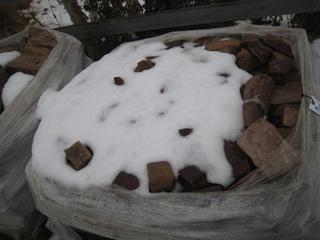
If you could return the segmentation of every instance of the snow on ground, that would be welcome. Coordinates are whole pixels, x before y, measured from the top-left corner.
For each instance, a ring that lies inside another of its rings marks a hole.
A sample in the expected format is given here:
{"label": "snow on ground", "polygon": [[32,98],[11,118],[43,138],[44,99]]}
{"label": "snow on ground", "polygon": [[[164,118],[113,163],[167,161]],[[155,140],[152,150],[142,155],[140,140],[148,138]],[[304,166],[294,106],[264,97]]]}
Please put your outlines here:
{"label": "snow on ground", "polygon": [[36,17],[44,26],[52,28],[60,27],[69,25],[73,25],[73,23],[70,18],[70,16],[64,7],[62,3],[61,3],[57,0],[33,0],[30,4],[31,11],[34,12],[34,13]]}
{"label": "snow on ground", "polygon": [[34,76],[33,75],[25,74],[21,72],[14,73],[16,74],[11,75],[4,87],[2,91],[2,101],[4,105],[5,109],[15,98],[26,86]]}
{"label": "snow on ground", "polygon": [[6,64],[12,61],[16,58],[21,55],[21,53],[17,51],[8,51],[10,52],[6,52],[0,53],[0,66],[5,67]]}
{"label": "snow on ground", "polygon": [[[184,166],[193,164],[206,171],[210,182],[228,185],[233,181],[231,168],[224,155],[223,140],[234,140],[239,136],[243,126],[242,113],[242,101],[239,88],[252,76],[235,66],[235,56],[226,53],[205,51],[204,47],[194,47],[192,43],[185,43],[183,48],[177,47],[167,50],[162,42],[140,41],[126,44],[101,59],[76,76],[68,85],[59,92],[43,95],[39,105],[38,112],[42,119],[33,141],[31,167],[39,173],[64,184],[85,188],[91,185],[106,185],[111,184],[116,175],[122,170],[136,175],[140,180],[140,186],[136,191],[144,194],[148,192],[148,184],[146,164],[153,161],[169,160],[176,174]],[[79,140],[93,149],[94,155],[90,163],[83,169],[76,171],[66,164],[64,150]],[[134,72],[137,63],[147,56],[159,56],[153,60],[156,64],[153,68],[140,72]],[[182,128],[193,128],[193,133],[182,138],[177,131]],[[114,79],[117,75],[125,80],[125,85],[119,86],[114,84]]]}

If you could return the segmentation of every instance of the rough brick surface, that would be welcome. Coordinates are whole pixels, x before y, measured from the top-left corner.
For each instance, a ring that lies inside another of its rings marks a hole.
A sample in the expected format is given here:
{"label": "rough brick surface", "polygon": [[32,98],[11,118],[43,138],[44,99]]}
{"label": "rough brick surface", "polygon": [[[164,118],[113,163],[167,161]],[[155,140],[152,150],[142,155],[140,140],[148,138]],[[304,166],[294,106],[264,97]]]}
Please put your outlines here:
{"label": "rough brick surface", "polygon": [[240,137],[237,141],[238,144],[241,148],[252,160],[256,167],[261,168],[267,168],[270,166],[276,166],[279,164],[276,162],[272,162],[274,155],[278,149],[283,140],[283,139],[275,127],[270,123],[264,120],[260,119],[244,131]]}
{"label": "rough brick surface", "polygon": [[55,46],[57,42],[55,38],[52,34],[47,31],[43,29],[37,28],[30,28],[29,32],[30,34],[30,38],[27,44],[38,46],[47,47],[51,49]]}
{"label": "rough brick surface", "polygon": [[292,128],[277,128],[278,131],[280,135],[284,138],[288,137],[292,130]]}
{"label": "rough brick surface", "polygon": [[134,190],[138,188],[139,186],[139,182],[138,178],[133,175],[122,171],[116,177],[113,182],[113,184],[117,185],[128,190]]}
{"label": "rough brick surface", "polygon": [[285,106],[283,110],[282,123],[283,126],[286,127],[293,127],[295,126],[298,119],[299,113],[299,108],[292,106]]}
{"label": "rough brick surface", "polygon": [[267,35],[263,37],[262,40],[264,43],[273,49],[284,54],[288,56],[293,57],[293,56],[290,44],[287,42],[278,37],[271,35]]}
{"label": "rough brick surface", "polygon": [[269,60],[272,53],[272,51],[271,49],[267,47],[259,41],[249,41],[251,42],[247,42],[247,47],[250,52],[255,56],[263,63],[267,62]]}
{"label": "rough brick surface", "polygon": [[287,82],[285,85],[281,86],[277,86],[274,90],[270,100],[271,104],[275,105],[291,103],[297,103],[301,101],[302,93],[302,89],[301,82],[299,82],[295,81],[297,82]]}
{"label": "rough brick surface", "polygon": [[173,41],[165,42],[165,44],[167,48],[168,49],[176,47],[183,47],[183,42],[184,44],[185,40],[177,40]]}
{"label": "rough brick surface", "polygon": [[170,164],[166,161],[162,161],[158,162],[153,162],[148,164],[147,166],[149,182],[149,191],[152,193],[166,191],[164,192],[169,192],[173,190],[175,186],[176,182],[176,179]]}
{"label": "rough brick surface", "polygon": [[27,55],[25,54],[18,57],[14,60],[10,62],[6,65],[6,69],[8,73],[12,74],[16,72],[22,72],[27,74],[36,75],[39,70],[46,59],[47,58],[42,56],[36,55]]}
{"label": "rough brick surface", "polygon": [[256,120],[263,118],[265,114],[263,109],[260,104],[259,104],[255,102],[247,102],[243,104],[243,115],[244,123],[245,127],[248,127],[252,125]]}
{"label": "rough brick surface", "polygon": [[292,62],[287,60],[271,60],[268,65],[269,66],[269,70],[268,71],[269,75],[273,77],[275,80],[279,82],[279,84],[283,84],[289,72],[292,67]]}
{"label": "rough brick surface", "polygon": [[85,167],[91,160],[93,155],[91,151],[85,146],[80,142],[78,141],[75,143],[70,147],[64,150],[67,160],[75,170],[79,170]]}
{"label": "rough brick surface", "polygon": [[265,74],[258,74],[256,75],[250,79],[249,79],[245,85],[244,92],[244,100],[253,99],[258,98],[260,101],[266,109],[267,110],[268,110],[270,103],[270,98],[273,93],[274,88],[275,86],[274,81],[272,78]]}
{"label": "rough brick surface", "polygon": [[50,48],[41,46],[33,45],[29,43],[28,42],[24,48],[23,53],[23,54],[32,55],[38,55],[47,57],[49,54],[51,50]]}
{"label": "rough brick surface", "polygon": [[246,175],[254,169],[254,166],[252,162],[249,157],[245,154],[237,144],[238,143],[228,141],[224,141],[224,149],[226,157],[232,168],[234,177],[237,179],[241,178]]}
{"label": "rough brick surface", "polygon": [[185,167],[179,171],[178,182],[183,186],[184,190],[185,191],[189,191],[198,190],[207,187],[209,184],[207,180],[207,178],[206,173],[200,170],[200,169],[193,165]]}
{"label": "rough brick surface", "polygon": [[140,72],[150,69],[155,66],[155,63],[153,61],[149,60],[141,60],[141,61],[137,63],[137,65],[135,69],[135,72]]}
{"label": "rough brick surface", "polygon": [[230,40],[211,40],[210,42],[206,43],[205,49],[209,51],[218,51],[232,54],[236,55],[240,50],[242,45],[242,42],[238,40],[234,39]]}
{"label": "rough brick surface", "polygon": [[258,59],[252,54],[247,50],[245,49],[241,49],[241,51],[237,54],[237,58],[236,63],[238,67],[246,71],[249,71],[253,69],[262,63],[260,63],[259,59]]}

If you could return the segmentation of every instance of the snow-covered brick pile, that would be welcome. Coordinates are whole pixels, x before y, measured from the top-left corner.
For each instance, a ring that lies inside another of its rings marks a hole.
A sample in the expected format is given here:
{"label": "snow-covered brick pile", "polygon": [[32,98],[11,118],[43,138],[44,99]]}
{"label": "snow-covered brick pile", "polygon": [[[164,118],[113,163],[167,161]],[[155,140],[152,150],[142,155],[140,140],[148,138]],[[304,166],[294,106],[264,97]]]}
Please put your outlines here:
{"label": "snow-covered brick pile", "polygon": [[[284,72],[278,69],[279,64],[286,64],[292,56],[283,57],[273,49],[272,45],[288,50],[288,44],[279,39],[265,38],[244,35],[229,37],[203,37],[194,41],[179,40],[168,42],[146,40],[125,44],[89,67],[77,76],[60,92],[49,91],[42,96],[38,104],[38,115],[41,121],[33,143],[31,167],[40,174],[68,186],[86,188],[93,185],[100,186],[116,185],[145,194],[149,192],[174,191],[220,191],[226,189],[234,182],[254,170],[256,162],[262,168],[266,166],[260,156],[275,151],[283,139],[274,125],[262,119],[266,117],[274,93],[286,83],[291,67]],[[244,124],[243,117],[243,110],[254,115],[254,121]],[[244,106],[248,103],[254,103],[264,111],[256,115],[256,105],[250,109]],[[280,60],[270,56],[275,54]],[[242,133],[244,126],[249,128]],[[251,137],[256,142],[250,142]]]}
{"label": "snow-covered brick pile", "polygon": [[[231,140],[237,139],[243,127],[242,114],[242,101],[239,88],[250,78],[250,74],[238,68],[235,64],[235,55],[214,51],[207,51],[204,47],[192,42],[186,42],[177,47],[167,46],[162,42],[141,44],[128,43],[92,65],[77,76],[62,90],[55,94],[51,93],[49,99],[44,95],[39,104],[39,113],[42,119],[34,140],[33,148],[32,167],[44,175],[67,184],[83,187],[94,185],[110,185],[120,171],[136,175],[140,182],[139,192],[148,192],[148,180],[147,163],[168,160],[175,175],[185,166],[194,165],[206,172],[209,182],[227,186],[233,181],[232,170],[225,156],[223,147],[224,139]],[[90,148],[93,153],[92,159],[85,168],[76,171],[66,163],[65,149],[77,141]]]}
{"label": "snow-covered brick pile", "polygon": [[1,97],[0,102],[0,115],[4,108],[8,107],[15,98],[27,85],[37,73],[47,58],[51,50],[56,45],[56,40],[48,31],[36,28],[31,28],[29,31],[29,36],[22,38],[18,44],[0,48],[0,93]]}

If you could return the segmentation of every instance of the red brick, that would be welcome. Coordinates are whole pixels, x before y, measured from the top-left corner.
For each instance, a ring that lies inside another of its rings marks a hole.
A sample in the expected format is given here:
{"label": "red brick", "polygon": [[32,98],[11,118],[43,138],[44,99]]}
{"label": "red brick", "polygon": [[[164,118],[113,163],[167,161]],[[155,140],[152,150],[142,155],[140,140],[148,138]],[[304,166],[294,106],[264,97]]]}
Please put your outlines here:
{"label": "red brick", "polygon": [[182,128],[184,129],[179,129],[179,132],[180,136],[185,137],[191,134],[193,130],[192,128]]}
{"label": "red brick", "polygon": [[281,163],[274,162],[273,156],[277,151],[280,145],[283,141],[283,139],[275,127],[270,123],[265,120],[261,119],[257,121],[243,132],[240,137],[237,141],[238,144],[241,148],[252,160],[256,167],[266,169],[271,166],[276,166]]}
{"label": "red brick", "polygon": [[265,114],[263,109],[260,104],[259,104],[255,102],[247,102],[243,104],[243,116],[245,128],[250,126],[256,121],[259,119],[263,118]]}
{"label": "red brick", "polygon": [[70,147],[64,150],[67,160],[75,170],[79,170],[85,167],[91,160],[93,155],[89,148],[83,145],[81,142],[78,141],[75,143]]}
{"label": "red brick", "polygon": [[288,137],[292,130],[292,128],[277,128],[278,131],[280,135],[284,138]]}
{"label": "red brick", "polygon": [[281,86],[277,86],[274,90],[270,100],[271,104],[274,105],[284,104],[291,103],[297,103],[301,101],[302,93],[302,87],[300,82],[294,81],[296,82],[287,82],[285,85]]}
{"label": "red brick", "polygon": [[122,171],[116,177],[113,182],[114,185],[117,185],[128,190],[134,190],[138,188],[139,186],[139,182],[138,178],[133,175]]}
{"label": "red brick", "polygon": [[298,119],[299,113],[299,108],[291,106],[285,106],[283,110],[282,123],[283,126],[286,127],[293,127],[295,126]]}
{"label": "red brick", "polygon": [[271,48],[284,54],[288,56],[293,57],[293,56],[290,44],[282,39],[276,36],[270,35],[271,34],[264,36],[262,39],[263,42]]}
{"label": "red brick", "polygon": [[266,110],[268,110],[270,103],[270,98],[273,93],[274,88],[275,86],[274,81],[272,78],[265,74],[258,74],[249,79],[245,85],[244,92],[244,100],[253,99],[257,98],[262,103]]}
{"label": "red brick", "polygon": [[206,172],[201,171],[200,169],[193,165],[185,167],[179,171],[178,181],[183,187],[185,192],[186,191],[190,191],[202,189],[208,186],[209,184],[207,180]]}
{"label": "red brick", "polygon": [[147,164],[148,175],[149,181],[149,191],[152,193],[166,191],[164,192],[169,192],[173,190],[175,186],[176,182],[176,179],[174,175],[173,171],[169,162],[165,161],[162,161],[158,162],[154,162]]}
{"label": "red brick", "polygon": [[136,72],[140,72],[150,69],[155,66],[155,63],[153,61],[149,60],[140,60],[142,61],[138,62],[136,67],[134,71]]}
{"label": "red brick", "polygon": [[264,63],[268,61],[272,53],[272,51],[271,49],[267,47],[259,41],[249,41],[251,42],[247,42],[247,49],[255,56],[260,60],[260,62]]}
{"label": "red brick", "polygon": [[224,150],[226,157],[232,168],[233,174],[233,176],[237,179],[241,178],[246,175],[254,169],[254,165],[250,159],[241,149],[237,144],[238,143],[228,141],[224,141]]}
{"label": "red brick", "polygon": [[50,48],[41,46],[33,45],[32,45],[29,43],[27,43],[23,51],[24,54],[31,55],[38,55],[47,57],[49,54],[51,50]]}
{"label": "red brick", "polygon": [[165,42],[165,44],[167,48],[168,49],[176,47],[183,47],[183,45],[185,41],[186,40],[177,40],[173,41]]}
{"label": "red brick", "polygon": [[47,47],[51,49],[54,48],[57,42],[55,38],[52,34],[45,30],[40,28],[30,28],[29,32],[30,34],[30,38],[28,42],[26,43],[31,45],[38,46]]}
{"label": "red brick", "polygon": [[236,55],[240,50],[242,46],[242,42],[238,40],[234,39],[230,39],[232,40],[211,40],[210,42],[206,43],[205,49],[209,51],[218,51],[226,53],[228,53]]}
{"label": "red brick", "polygon": [[247,50],[245,49],[241,49],[241,51],[237,54],[237,58],[236,63],[238,67],[246,71],[249,71],[260,65],[262,63],[252,54]]}
{"label": "red brick", "polygon": [[46,59],[46,57],[37,55],[31,55],[23,54],[7,64],[6,69],[8,73],[12,74],[16,72],[22,72],[27,74],[36,75]]}
{"label": "red brick", "polygon": [[269,75],[273,77],[275,79],[276,83],[283,84],[285,83],[285,80],[289,72],[292,67],[292,62],[287,60],[271,60],[268,65],[269,67],[269,72],[268,70]]}
{"label": "red brick", "polygon": [[114,77],[114,84],[120,86],[124,84],[124,79],[123,79],[120,77]]}

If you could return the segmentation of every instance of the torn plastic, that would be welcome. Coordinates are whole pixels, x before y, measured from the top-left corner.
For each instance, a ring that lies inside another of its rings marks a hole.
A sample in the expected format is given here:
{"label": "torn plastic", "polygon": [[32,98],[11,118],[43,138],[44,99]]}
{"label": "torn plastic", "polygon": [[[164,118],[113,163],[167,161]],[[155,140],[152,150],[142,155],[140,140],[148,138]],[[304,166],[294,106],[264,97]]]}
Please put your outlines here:
{"label": "torn plastic", "polygon": [[[82,239],[72,228],[76,228],[102,236],[117,239],[215,239],[223,240],[236,239],[318,239],[320,231],[320,183],[318,176],[320,170],[319,159],[320,150],[319,148],[320,120],[319,116],[309,110],[309,99],[302,98],[299,118],[295,128],[269,160],[271,163],[278,162],[282,164],[272,164],[266,169],[259,169],[249,174],[230,190],[222,192],[204,193],[161,193],[144,196],[118,188],[92,186],[86,189],[80,189],[69,187],[40,175],[28,165],[26,171],[37,208],[49,217],[55,233],[62,239]],[[302,75],[303,90],[306,95],[313,96],[320,99],[320,84],[314,71],[312,54],[308,40],[304,30],[275,27],[246,25],[232,27],[206,30],[178,32],[169,33],[158,37],[135,42],[137,46],[146,42],[185,39],[193,40],[203,36],[208,36],[253,33],[263,35],[268,33],[283,37],[291,43],[296,60]]]}
{"label": "torn plastic", "polygon": [[[39,213],[36,212],[32,197],[26,181],[25,167],[31,156],[31,149],[33,136],[39,122],[35,113],[37,102],[42,93],[47,89],[59,90],[65,85],[88,64],[88,58],[84,55],[80,41],[68,35],[54,31],[48,30],[56,38],[57,42],[56,46],[51,50],[50,54],[35,77],[29,83],[3,112],[0,116],[0,181],[0,232],[4,233],[16,239],[26,239],[26,236],[32,232],[37,223]],[[25,31],[16,34],[0,41],[0,47],[12,45],[17,45],[22,38],[28,36],[29,32],[27,28]]]}

